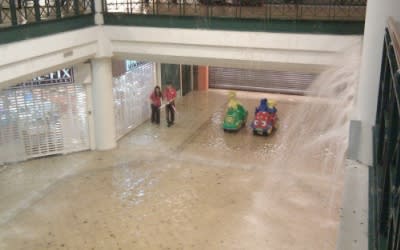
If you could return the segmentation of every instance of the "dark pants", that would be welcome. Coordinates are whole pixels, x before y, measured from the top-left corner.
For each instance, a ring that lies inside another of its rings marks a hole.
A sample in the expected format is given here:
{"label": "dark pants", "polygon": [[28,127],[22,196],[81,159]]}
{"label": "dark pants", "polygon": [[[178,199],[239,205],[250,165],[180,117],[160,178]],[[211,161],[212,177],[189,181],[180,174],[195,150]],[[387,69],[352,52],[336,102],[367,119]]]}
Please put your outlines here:
{"label": "dark pants", "polygon": [[154,123],[160,124],[160,111],[159,107],[152,104],[151,105],[151,122]]}
{"label": "dark pants", "polygon": [[167,123],[169,124],[173,124],[174,122],[174,117],[175,113],[174,109],[173,105],[174,107],[174,102],[171,103],[167,105],[166,106],[166,113]]}

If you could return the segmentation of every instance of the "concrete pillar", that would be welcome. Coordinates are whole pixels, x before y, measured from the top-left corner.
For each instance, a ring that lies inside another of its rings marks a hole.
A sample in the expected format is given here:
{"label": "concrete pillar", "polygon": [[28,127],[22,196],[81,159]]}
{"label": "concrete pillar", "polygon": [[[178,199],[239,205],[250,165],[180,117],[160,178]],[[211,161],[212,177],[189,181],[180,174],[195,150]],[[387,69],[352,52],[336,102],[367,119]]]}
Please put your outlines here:
{"label": "concrete pillar", "polygon": [[353,115],[354,121],[362,121],[351,123],[361,125],[354,125],[360,129],[352,129],[359,135],[354,135],[350,134],[350,138],[359,138],[357,142],[349,142],[352,147],[358,145],[359,149],[350,148],[350,151],[358,153],[354,157],[349,158],[355,158],[365,164],[372,165],[372,130],[375,120],[378,94],[379,92],[379,81],[384,34],[387,20],[390,15],[399,20],[400,14],[400,1],[396,0],[368,0],[366,16],[361,67],[357,98],[355,111]]}
{"label": "concrete pillar", "polygon": [[162,88],[162,84],[161,79],[162,79],[161,74],[161,63],[155,63],[155,75],[156,85],[160,86],[160,88]]}
{"label": "concrete pillar", "polygon": [[93,115],[93,109],[92,86],[92,77],[91,64],[89,63],[81,63],[73,66],[74,78],[75,82],[78,83],[84,84],[86,86],[87,102],[88,125],[89,133],[89,143],[91,151],[96,149],[95,136],[95,131]]}
{"label": "concrete pillar", "polygon": [[209,82],[209,73],[208,66],[198,66],[198,89],[199,91],[203,91],[208,90]]}
{"label": "concrete pillar", "polygon": [[96,150],[108,150],[116,147],[116,134],[115,125],[114,106],[113,97],[112,74],[111,58],[91,59],[92,69],[92,74],[93,84],[92,88],[93,110],[95,133]]}
{"label": "concrete pillar", "polygon": [[92,150],[96,150],[96,142],[95,125],[93,113],[93,99],[92,94],[93,92],[92,85],[90,84],[86,86],[87,100],[88,120],[89,137],[89,141],[90,149]]}

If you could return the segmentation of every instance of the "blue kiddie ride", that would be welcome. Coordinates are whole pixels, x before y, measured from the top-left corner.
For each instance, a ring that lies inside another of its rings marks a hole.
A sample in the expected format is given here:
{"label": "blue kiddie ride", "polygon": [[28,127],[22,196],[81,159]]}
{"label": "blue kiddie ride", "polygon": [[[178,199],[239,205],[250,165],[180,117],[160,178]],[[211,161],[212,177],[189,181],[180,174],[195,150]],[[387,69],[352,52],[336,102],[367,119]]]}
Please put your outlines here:
{"label": "blue kiddie ride", "polygon": [[251,122],[251,126],[253,129],[253,134],[267,135],[271,134],[274,129],[277,129],[278,125],[278,121],[277,110],[275,106],[275,102],[271,100],[269,101],[265,98],[260,100],[260,105],[256,108],[255,113],[255,117],[252,123]]}

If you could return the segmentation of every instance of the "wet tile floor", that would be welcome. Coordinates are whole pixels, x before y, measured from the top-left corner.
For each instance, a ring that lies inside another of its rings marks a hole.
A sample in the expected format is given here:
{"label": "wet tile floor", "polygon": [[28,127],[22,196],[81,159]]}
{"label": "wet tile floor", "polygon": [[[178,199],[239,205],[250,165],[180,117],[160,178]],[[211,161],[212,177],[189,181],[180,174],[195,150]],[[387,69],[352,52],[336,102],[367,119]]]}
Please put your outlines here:
{"label": "wet tile floor", "polygon": [[285,117],[293,106],[310,101],[303,97],[243,92],[238,92],[239,99],[249,110],[249,119],[261,96],[277,99],[281,124],[276,133],[268,137],[254,136],[248,126],[237,133],[224,133],[221,128],[226,102],[226,91],[213,90],[206,92],[194,92],[176,102],[178,111],[176,124],[169,129],[164,122],[159,126],[146,122],[119,141],[117,149],[104,152],[82,152],[68,155],[43,158],[10,165],[0,170],[0,249],[233,249],[312,250],[335,249],[340,218],[344,168],[337,168],[323,163],[329,155],[316,152],[310,156],[281,161],[287,141],[280,140],[291,125],[285,123]]}

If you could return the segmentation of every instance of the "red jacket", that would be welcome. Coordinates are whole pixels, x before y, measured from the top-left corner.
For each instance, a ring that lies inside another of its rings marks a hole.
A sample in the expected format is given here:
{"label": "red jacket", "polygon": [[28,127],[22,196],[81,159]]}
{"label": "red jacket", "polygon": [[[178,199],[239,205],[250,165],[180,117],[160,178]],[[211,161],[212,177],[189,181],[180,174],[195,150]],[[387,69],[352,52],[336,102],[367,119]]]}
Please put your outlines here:
{"label": "red jacket", "polygon": [[162,96],[158,96],[154,93],[156,92],[152,92],[152,95],[151,93],[150,98],[152,102],[152,104],[158,107],[162,106],[161,105],[161,100]]}
{"label": "red jacket", "polygon": [[172,88],[166,88],[164,91],[164,95],[163,93],[164,99],[165,97],[168,102],[169,102],[174,99],[176,98],[176,91],[175,89],[171,87]]}

